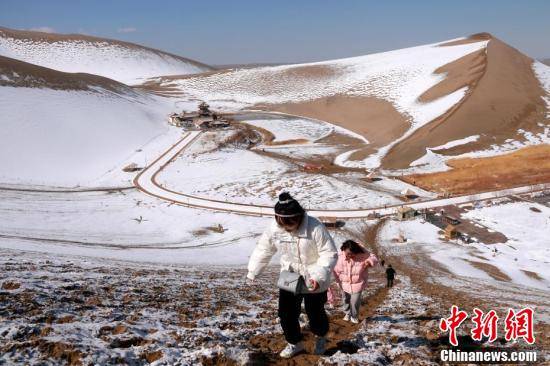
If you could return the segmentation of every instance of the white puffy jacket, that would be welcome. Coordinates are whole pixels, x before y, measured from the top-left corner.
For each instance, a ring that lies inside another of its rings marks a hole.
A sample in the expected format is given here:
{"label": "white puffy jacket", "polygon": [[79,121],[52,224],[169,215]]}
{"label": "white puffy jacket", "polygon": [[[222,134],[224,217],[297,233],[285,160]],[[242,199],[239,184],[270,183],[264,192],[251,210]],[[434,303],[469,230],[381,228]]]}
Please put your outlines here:
{"label": "white puffy jacket", "polygon": [[315,292],[322,292],[328,290],[332,270],[336,263],[338,255],[334,242],[323,223],[316,218],[309,216],[305,214],[301,224],[295,233],[289,233],[278,225],[274,220],[262,235],[257,244],[249,260],[247,277],[254,280],[265,268],[274,254],[279,250],[281,254],[280,262],[282,270],[290,270],[300,273],[306,280],[313,279],[318,282],[319,287]]}

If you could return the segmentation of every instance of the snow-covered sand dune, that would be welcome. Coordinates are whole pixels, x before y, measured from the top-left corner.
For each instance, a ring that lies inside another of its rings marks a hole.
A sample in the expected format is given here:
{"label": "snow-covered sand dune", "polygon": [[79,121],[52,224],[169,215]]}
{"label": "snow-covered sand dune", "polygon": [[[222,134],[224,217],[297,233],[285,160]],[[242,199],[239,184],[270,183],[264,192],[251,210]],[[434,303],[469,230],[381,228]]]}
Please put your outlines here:
{"label": "snow-covered sand dune", "polygon": [[116,168],[150,141],[169,129],[164,120],[171,107],[160,99],[135,91],[124,85],[108,79],[85,74],[68,74],[14,60],[0,56],[0,142],[0,183],[71,187],[88,185]]}
{"label": "snow-covered sand dune", "polygon": [[0,182],[16,184],[16,183],[63,186],[86,185],[117,166],[130,155],[157,135],[163,132],[166,127],[162,125],[162,114],[139,100],[99,91],[97,93],[80,91],[61,91],[41,89],[2,87],[0,91],[0,109],[2,113],[2,129],[0,133],[3,142],[0,146]]}
{"label": "snow-covered sand dune", "polygon": [[[342,95],[352,98],[374,98],[387,101],[403,116],[404,134],[394,136],[393,141],[386,146],[379,146],[378,151],[362,161],[350,161],[349,154],[336,162],[340,165],[373,168],[380,166],[382,159],[392,146],[411,135],[420,128],[445,113],[465,97],[469,87],[459,87],[430,101],[420,101],[421,96],[446,78],[446,74],[436,74],[435,70],[467,55],[484,50],[487,45],[487,40],[461,43],[459,39],[457,45],[445,46],[445,42],[350,58],[305,64],[255,68],[251,69],[238,69],[228,72],[182,78],[174,77],[155,78],[149,81],[162,87],[179,88],[186,97],[207,100],[215,107],[233,109],[237,107],[247,108],[265,105],[267,109],[279,109],[281,105],[297,105]],[[367,120],[362,120],[353,126],[345,125],[358,133],[365,127],[360,125],[374,122]],[[379,143],[368,134],[364,137],[376,146]]]}
{"label": "snow-covered sand dune", "polygon": [[416,100],[422,93],[442,80],[445,76],[433,74],[435,69],[470,53],[483,49],[487,45],[487,40],[454,46],[439,47],[439,43],[403,49],[358,57],[304,64],[243,69],[203,76],[181,78],[171,77],[157,79],[158,84],[176,86],[189,95],[222,106],[224,101],[235,101],[244,107],[261,103],[278,104],[282,103],[306,101],[339,94],[358,96],[374,96],[393,102],[398,111],[412,117],[411,121],[414,126],[423,124],[442,114],[464,96],[465,90],[460,89],[439,100],[429,103],[420,103]]}
{"label": "snow-covered sand dune", "polygon": [[125,42],[80,35],[65,35],[26,31],[22,31],[0,28],[0,55],[65,72],[82,72],[99,75],[129,84],[140,83],[142,79],[161,75],[180,75],[198,73],[213,70],[208,66],[195,61],[161,51]]}
{"label": "snow-covered sand dune", "polygon": [[[361,134],[371,143],[372,151],[368,154],[347,154],[336,161],[340,165],[371,168],[405,169],[418,160],[433,146],[447,146],[446,150],[459,154],[487,151],[498,154],[509,150],[507,146],[513,141],[514,150],[533,143],[539,144],[548,141],[547,133],[549,104],[548,67],[537,62],[489,34],[483,33],[464,38],[370,55],[312,63],[240,69],[185,77],[169,76],[149,79],[147,86],[170,90],[173,95],[189,99],[206,100],[215,107],[228,109],[255,108],[278,111],[325,120]],[[478,135],[478,140],[456,147],[447,144]],[[528,108],[533,111],[518,120],[512,117],[520,114]]]}

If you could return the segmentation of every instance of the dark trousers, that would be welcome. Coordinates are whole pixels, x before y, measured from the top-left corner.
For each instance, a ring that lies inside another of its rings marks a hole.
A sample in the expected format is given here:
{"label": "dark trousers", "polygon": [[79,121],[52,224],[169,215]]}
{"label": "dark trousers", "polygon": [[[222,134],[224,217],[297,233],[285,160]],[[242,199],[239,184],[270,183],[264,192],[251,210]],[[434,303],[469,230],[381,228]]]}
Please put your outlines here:
{"label": "dark trousers", "polygon": [[387,281],[387,287],[392,287],[393,285],[393,280],[395,279],[391,278],[388,278]]}
{"label": "dark trousers", "polygon": [[295,344],[302,340],[302,336],[299,321],[302,300],[304,300],[305,309],[308,317],[311,331],[318,336],[324,336],[328,333],[329,327],[329,321],[324,306],[327,300],[327,292],[311,294],[296,294],[280,289],[279,294],[279,305],[278,314],[285,338],[288,343]]}

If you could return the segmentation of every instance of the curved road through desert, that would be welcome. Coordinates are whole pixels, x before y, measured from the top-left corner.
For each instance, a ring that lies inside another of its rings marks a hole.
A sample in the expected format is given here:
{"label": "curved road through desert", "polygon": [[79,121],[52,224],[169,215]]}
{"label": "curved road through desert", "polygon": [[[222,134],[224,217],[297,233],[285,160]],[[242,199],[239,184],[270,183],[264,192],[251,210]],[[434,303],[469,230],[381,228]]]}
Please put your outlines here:
{"label": "curved road through desert", "polygon": [[[156,179],[157,175],[179,155],[199,138],[201,131],[188,131],[181,139],[135,177],[134,184],[138,189],[147,194],[169,202],[189,207],[213,210],[253,216],[273,216],[273,206],[267,206],[237,203],[205,198],[174,191],[161,186]],[[545,190],[550,188],[550,184],[541,184],[534,186],[526,186],[454,197],[439,199],[435,199],[406,203],[406,205],[415,209],[438,207],[453,204],[459,204],[506,196]],[[390,215],[394,213],[397,207],[404,206],[402,204],[379,207],[360,209],[352,209],[328,210],[308,208],[308,212],[313,216],[343,219],[351,219],[366,218],[370,214]]]}

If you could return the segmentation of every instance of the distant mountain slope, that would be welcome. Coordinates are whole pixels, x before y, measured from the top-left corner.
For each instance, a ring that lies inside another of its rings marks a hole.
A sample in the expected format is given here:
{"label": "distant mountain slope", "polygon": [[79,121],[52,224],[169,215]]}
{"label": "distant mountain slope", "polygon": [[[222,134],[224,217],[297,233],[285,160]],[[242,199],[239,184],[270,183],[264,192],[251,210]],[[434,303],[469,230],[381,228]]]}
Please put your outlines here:
{"label": "distant mountain slope", "polygon": [[94,181],[113,169],[120,169],[120,164],[156,136],[167,130],[163,115],[169,111],[164,104],[121,83],[94,75],[64,73],[0,56],[0,184],[25,184],[70,187],[92,185]]}
{"label": "distant mountain slope", "polygon": [[82,72],[102,76],[128,84],[139,84],[142,79],[162,75],[185,74],[199,73],[212,70],[210,66],[188,59],[161,51],[126,42],[75,34],[67,35],[15,30],[0,27],[0,55],[64,72]]}
{"label": "distant mountain slope", "polygon": [[525,143],[536,144],[550,139],[548,114],[549,107],[545,100],[548,90],[542,87],[546,67],[486,33],[434,44],[351,58],[304,64],[237,70],[227,70],[200,75],[172,76],[152,79],[145,83],[152,90],[165,90],[175,96],[178,89],[187,97],[206,100],[215,106],[230,108],[261,108],[322,119],[337,124],[364,135],[370,142],[369,148],[351,153],[337,163],[372,168],[403,169],[425,156],[430,148],[439,147],[442,154],[457,154],[490,149],[498,152],[502,144],[515,149]]}
{"label": "distant mountain slope", "polygon": [[0,56],[0,86],[47,88],[57,90],[92,90],[95,88],[101,88],[121,93],[134,93],[133,89],[126,85],[104,77],[83,73],[66,73],[28,63],[3,56]]}

